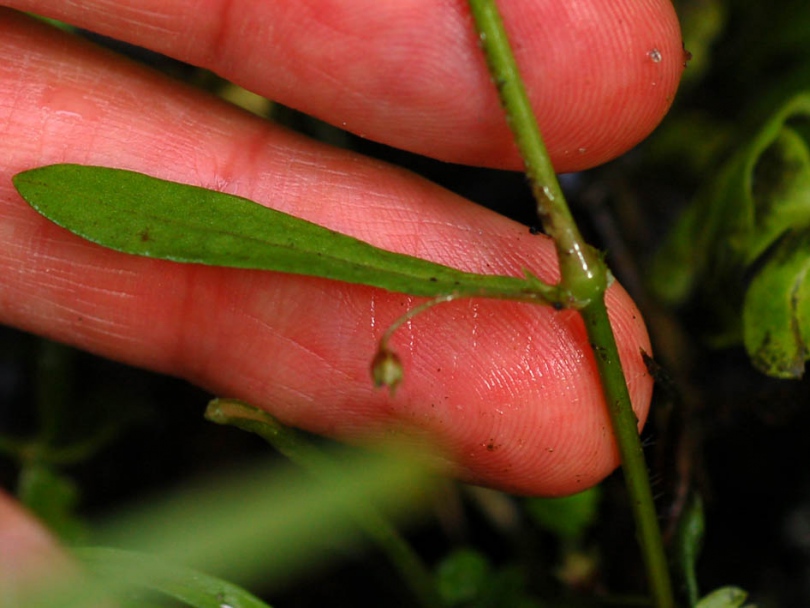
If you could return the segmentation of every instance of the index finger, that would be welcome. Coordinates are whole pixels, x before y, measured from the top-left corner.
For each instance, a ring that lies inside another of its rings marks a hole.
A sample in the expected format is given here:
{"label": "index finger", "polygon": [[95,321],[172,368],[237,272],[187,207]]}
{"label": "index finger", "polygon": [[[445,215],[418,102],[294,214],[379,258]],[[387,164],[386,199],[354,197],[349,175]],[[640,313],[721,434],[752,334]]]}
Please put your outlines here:
{"label": "index finger", "polygon": [[[438,2],[431,0],[276,0],[269,2],[246,0],[87,0],[81,3],[38,0],[3,0],[3,4],[57,18],[209,69],[253,91],[365,137],[450,162],[518,169],[521,165],[480,53],[466,1]],[[499,3],[554,165],[559,172],[578,170],[605,162],[640,142],[658,124],[673,100],[683,66],[683,51],[677,19],[669,0],[589,0],[553,1],[503,0]]]}

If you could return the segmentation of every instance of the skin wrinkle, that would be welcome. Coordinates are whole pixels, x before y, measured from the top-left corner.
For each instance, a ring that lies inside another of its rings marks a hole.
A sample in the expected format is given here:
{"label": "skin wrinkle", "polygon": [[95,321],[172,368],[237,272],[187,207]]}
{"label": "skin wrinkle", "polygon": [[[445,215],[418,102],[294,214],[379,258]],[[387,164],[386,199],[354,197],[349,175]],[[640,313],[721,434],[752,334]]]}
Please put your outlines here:
{"label": "skin wrinkle", "polygon": [[[335,225],[335,214],[323,217],[321,210],[333,204],[321,181],[321,176],[339,178],[351,176],[346,170],[330,167],[321,150],[306,149],[302,150],[292,150],[288,153],[279,155],[277,160],[271,159],[269,169],[262,172],[263,175],[272,176],[271,180],[263,179],[254,190],[257,202],[273,201],[273,207],[288,213],[317,223],[333,230],[341,230],[341,226]],[[273,171],[273,164],[281,163],[278,171]],[[352,230],[343,232],[354,234],[355,227],[352,223]]]}
{"label": "skin wrinkle", "polygon": [[[353,380],[352,374],[339,367],[338,360],[332,354],[323,352],[314,346],[308,346],[307,341],[312,333],[321,334],[323,329],[307,328],[300,328],[291,323],[286,331],[279,331],[268,324],[269,336],[261,336],[262,339],[272,340],[273,346],[271,350],[275,353],[285,353],[274,361],[269,362],[270,367],[274,363],[283,367],[289,366],[291,361],[298,361],[303,357],[307,361],[303,368],[317,371],[318,378],[330,378],[325,384],[333,386]],[[265,303],[263,307],[276,324],[283,316],[286,309],[291,315],[299,307],[295,303],[295,298],[285,298],[285,300]],[[330,334],[338,333],[341,328],[330,322],[343,318],[336,313],[330,315],[327,330]],[[326,283],[326,280],[302,278],[302,282],[311,284]],[[228,349],[228,336],[222,336],[222,348]],[[274,280],[271,273],[263,273],[268,280]],[[331,307],[337,309],[340,305],[336,300]],[[247,303],[242,307],[250,310],[252,303]],[[231,293],[230,288],[219,292]],[[330,335],[330,342],[340,342],[340,340],[332,340]]]}
{"label": "skin wrinkle", "polygon": [[[360,93],[346,87],[339,70],[335,70],[333,62],[333,49],[342,47],[347,35],[342,29],[338,28],[334,19],[324,19],[318,18],[323,11],[315,9],[307,9],[308,16],[300,21],[308,25],[307,31],[303,33],[302,38],[306,40],[319,41],[321,44],[311,44],[304,47],[310,51],[304,63],[314,81],[319,81],[327,85],[325,88],[332,91],[331,96],[324,99],[325,103],[329,105],[349,106],[356,103],[363,104],[364,100]],[[365,63],[366,59],[362,54],[357,53],[342,57],[347,66],[359,66],[354,69],[360,70]],[[338,44],[323,42],[332,39],[336,36],[342,39]],[[306,9],[307,2],[301,2],[300,10]],[[348,8],[352,4],[348,3],[344,6]],[[297,22],[300,17],[293,17]],[[327,15],[331,16],[331,12],[327,11]],[[361,131],[358,135],[363,136]],[[313,53],[317,49],[317,54]]]}
{"label": "skin wrinkle", "polygon": [[[85,302],[81,300],[54,300],[46,295],[40,296],[35,293],[27,293],[25,300],[31,302],[26,310],[20,310],[35,323],[39,319],[46,320],[55,317],[62,319],[73,330],[81,334],[82,343],[85,348],[91,351],[101,345],[108,345],[112,338],[119,347],[124,348],[129,345],[138,345],[138,339],[132,336],[130,330],[115,331],[116,328],[124,328],[128,326],[105,315],[94,314],[84,307]],[[37,329],[36,333],[59,340],[59,332],[43,332]],[[24,330],[27,327],[21,324]]]}
{"label": "skin wrinkle", "polygon": [[[219,363],[215,355],[217,353],[216,342],[211,339],[212,331],[218,325],[198,322],[204,317],[204,311],[218,303],[208,301],[206,291],[215,294],[219,291],[216,284],[204,290],[197,280],[201,274],[205,274],[209,282],[222,276],[208,272],[206,267],[190,264],[182,275],[182,283],[173,280],[171,286],[174,303],[174,336],[167,347],[169,368],[177,369],[181,376],[189,378],[201,378],[215,370],[215,366]],[[205,340],[200,340],[200,327],[206,327]],[[195,353],[194,357],[187,356],[192,348]]]}
{"label": "skin wrinkle", "polygon": [[111,289],[93,285],[89,285],[84,282],[81,276],[81,267],[73,267],[65,271],[54,271],[48,273],[49,281],[51,287],[67,293],[77,295],[87,293],[92,294],[92,299],[102,296],[109,296],[106,300],[117,300],[121,304],[125,304],[127,300],[132,300],[137,297],[133,294],[127,293],[118,289]]}
{"label": "skin wrinkle", "polygon": [[[255,359],[257,354],[261,359],[266,351],[265,344],[289,341],[276,327],[263,317],[272,318],[274,322],[282,317],[280,309],[274,309],[272,317],[262,316],[252,313],[252,307],[245,307],[241,305],[229,306],[225,309],[243,316],[260,329],[257,331],[249,331],[250,336],[262,335],[263,339],[239,345],[240,356],[248,360]],[[243,373],[240,377],[238,389],[259,394],[269,394],[267,387],[269,380],[278,375],[273,373],[273,368],[280,369],[286,366],[286,359],[279,357],[272,357],[267,359],[266,367],[257,367],[254,374],[250,366],[243,366]],[[317,403],[316,399],[304,390],[289,386],[277,386],[273,389],[278,393],[277,400],[280,405],[285,403],[312,404]],[[226,363],[221,356],[223,352],[230,357],[234,349],[227,336],[221,335],[221,344],[211,350],[219,355],[211,358],[211,365],[220,368]],[[229,291],[233,295],[226,301],[235,302],[242,299],[237,292]],[[280,421],[289,420],[281,409],[275,412]],[[273,347],[273,352],[280,352],[279,348]]]}
{"label": "skin wrinkle", "polygon": [[122,6],[118,0],[98,0],[98,5],[103,17],[105,12],[111,15],[115,15],[116,19],[126,19],[135,30],[146,33],[152,36],[174,36],[176,31],[174,17],[167,16],[162,6],[163,2],[153,2],[159,7],[155,10],[149,10],[146,6],[149,2],[144,2],[140,5]]}
{"label": "skin wrinkle", "polygon": [[[387,69],[375,71],[371,77],[366,66],[368,58],[358,53],[355,69],[347,74],[349,83],[364,80],[369,94],[379,100],[370,111],[382,117],[395,113],[397,108],[404,104],[429,110],[436,111],[437,105],[446,105],[441,95],[431,96],[413,90],[413,86],[403,87],[400,82],[444,82],[459,75],[446,73],[444,65],[448,58],[445,54],[450,45],[427,52],[413,52],[413,46],[420,40],[432,40],[441,35],[441,28],[436,28],[420,19],[415,19],[409,14],[392,16],[384,15],[383,19],[359,32],[352,33],[345,31],[339,32],[348,40],[354,39],[356,47],[363,48],[362,39],[376,30],[385,31],[395,22],[397,31],[412,31],[420,33],[419,37],[403,38],[397,35],[386,37],[387,42],[384,53]],[[433,132],[425,132],[422,138],[427,139],[438,135]],[[367,23],[368,15],[365,10],[360,20]],[[420,45],[421,49],[430,50],[431,45]],[[341,46],[346,47],[352,45],[341,40]]]}
{"label": "skin wrinkle", "polygon": [[236,39],[240,39],[242,32],[236,32],[236,37],[232,36],[232,32],[234,19],[234,15],[238,15],[236,4],[237,0],[220,0],[220,5],[216,12],[217,18],[209,21],[213,28],[213,32],[209,33],[208,36],[210,50],[209,61],[212,63],[222,61],[223,65],[229,65],[221,60],[228,55],[228,44],[230,40]]}
{"label": "skin wrinkle", "polygon": [[330,377],[336,376],[342,380],[353,380],[352,376],[347,372],[337,367],[333,359],[328,355],[323,354],[313,347],[307,346],[305,340],[288,335],[280,336],[289,347],[298,354],[303,354],[314,360],[307,366],[311,369],[318,370],[318,375]]}
{"label": "skin wrinkle", "polygon": [[[248,192],[239,195],[251,199],[251,194],[248,188],[239,186],[245,181],[242,177],[260,173],[264,158],[263,153],[269,138],[266,130],[262,129],[244,139],[240,139],[239,144],[230,147],[220,154],[211,156],[210,161],[213,171],[199,171],[200,182],[203,187],[211,188],[221,192],[233,193],[235,194],[248,189]],[[210,174],[214,177],[205,178],[205,174]],[[199,153],[195,158],[199,158]]]}
{"label": "skin wrinkle", "polygon": [[[322,83],[326,89],[332,89],[332,99],[325,99],[327,104],[345,108],[356,105],[363,106],[365,93],[346,86],[345,81],[353,82],[360,76],[370,88],[376,92],[379,88],[371,85],[378,76],[365,68],[369,58],[359,50],[350,55],[343,54],[343,66],[336,66],[333,57],[335,48],[353,48],[358,36],[353,34],[349,28],[339,26],[346,21],[346,13],[358,12],[352,3],[334,3],[324,11],[324,6],[311,7],[309,2],[300,2],[300,10],[305,16],[298,15],[294,20],[308,25],[301,38],[305,40],[320,41],[316,44],[300,45],[302,57],[297,60],[311,70],[314,81]],[[375,18],[374,8],[366,7],[362,15],[364,21]],[[379,106],[368,108],[368,112],[376,114],[389,103],[385,100],[380,100]],[[364,36],[377,36],[375,24],[365,27]],[[342,69],[346,69],[347,78],[342,77]],[[391,46],[387,46],[385,50],[386,56]],[[391,45],[396,43],[392,40],[388,40]]]}

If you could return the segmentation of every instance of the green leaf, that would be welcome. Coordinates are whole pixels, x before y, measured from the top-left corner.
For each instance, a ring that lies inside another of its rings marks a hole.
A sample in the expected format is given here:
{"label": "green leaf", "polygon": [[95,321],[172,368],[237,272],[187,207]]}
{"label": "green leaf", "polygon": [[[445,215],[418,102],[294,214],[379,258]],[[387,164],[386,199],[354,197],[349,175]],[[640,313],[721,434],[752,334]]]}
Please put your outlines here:
{"label": "green leaf", "polygon": [[[209,403],[205,413],[206,419],[217,424],[231,425],[249,432],[256,433],[293,462],[312,474],[329,479],[333,477],[333,464],[327,454],[317,447],[300,432],[282,424],[267,412],[243,402],[229,399],[215,399]],[[371,504],[358,505],[351,508],[354,521],[388,558],[411,588],[415,596],[420,598],[424,607],[441,605],[432,577],[418,555],[387,518]]]}
{"label": "green leaf", "polygon": [[704,597],[696,604],[695,608],[740,608],[744,604],[748,594],[744,590],[731,586],[727,586],[716,590]]}
{"label": "green leaf", "polygon": [[746,294],[743,309],[743,333],[745,347],[755,366],[768,375],[780,378],[800,378],[804,372],[805,362],[810,356],[810,257],[810,231],[799,234],[793,233],[784,239],[752,280]]}
{"label": "green leaf", "polygon": [[751,188],[753,211],[751,225],[746,227],[750,232],[748,239],[741,247],[745,266],[749,265],[789,229],[807,226],[810,221],[810,151],[804,138],[794,129],[784,126],[758,160],[752,176]]}
{"label": "green leaf", "polygon": [[688,69],[684,73],[684,84],[693,84],[702,78],[711,67],[712,54],[715,49],[717,40],[722,34],[726,25],[729,10],[725,3],[720,0],[684,0],[678,4],[679,15],[683,36],[684,48],[688,50],[692,56],[688,63]]}
{"label": "green leaf", "polygon": [[810,251],[802,235],[810,233],[810,93],[795,97],[775,112],[753,138],[725,163],[697,197],[678,224],[653,265],[651,286],[660,298],[672,304],[683,304],[691,298],[706,330],[705,338],[717,348],[743,343],[755,367],[769,375],[781,378],[798,378],[803,374],[807,351],[810,310],[805,293],[806,256]]}
{"label": "green leaf", "polygon": [[77,517],[75,512],[79,496],[79,491],[76,485],[71,479],[42,463],[26,463],[21,470],[17,494],[21,502],[29,509],[55,534],[67,542],[76,542],[84,538],[87,532],[85,523]]}
{"label": "green leaf", "polygon": [[528,594],[524,566],[509,564],[495,569],[486,554],[476,549],[459,549],[452,552],[441,561],[436,570],[436,584],[445,606],[471,608],[539,608],[548,604],[538,602]]}
{"label": "green leaf", "polygon": [[810,153],[807,142],[807,124],[810,119],[810,93],[795,97],[773,114],[757,133],[712,175],[678,223],[657,255],[651,271],[651,287],[663,300],[676,304],[682,303],[700,287],[707,299],[717,306],[723,314],[739,310],[744,273],[764,252],[789,230],[810,227]]}
{"label": "green leaf", "polygon": [[468,273],[413,257],[380,249],[353,238],[233,195],[158,179],[134,172],[101,167],[62,164],[38,168],[13,176],[14,186],[32,207],[55,223],[95,243],[127,253],[181,262],[294,273],[368,285],[419,296],[434,296],[452,294],[542,301],[557,298],[558,290],[529,275],[524,278]]}
{"label": "green leaf", "polygon": [[158,579],[146,583],[156,588],[188,580],[179,568],[189,567],[244,584],[250,581],[260,581],[267,587],[289,581],[296,575],[345,553],[335,547],[357,547],[362,538],[353,520],[355,510],[371,504],[389,516],[402,520],[423,505],[433,477],[412,459],[345,450],[333,453],[330,476],[304,477],[297,469],[261,466],[232,472],[208,481],[205,485],[177,490],[160,499],[118,515],[96,525],[94,539],[101,545],[148,553],[174,566],[165,573],[171,581],[162,580],[161,568],[152,568],[146,560],[137,579],[115,578],[91,584],[83,577],[52,588],[42,584],[30,590],[24,601],[14,604],[26,608],[69,608],[102,605],[94,602],[105,592],[115,596],[125,593],[133,586],[140,587],[155,573]]}
{"label": "green leaf", "polygon": [[690,606],[696,605],[698,601],[699,590],[697,582],[696,565],[701,550],[705,526],[702,496],[696,493],[691,493],[679,521],[674,545],[675,563],[683,580],[683,584]]}
{"label": "green leaf", "polygon": [[195,608],[269,608],[267,604],[248,592],[237,586],[220,579],[146,554],[110,548],[82,548],[73,552],[87,569],[99,576],[108,584],[112,583],[131,589],[141,588],[158,592]]}
{"label": "green leaf", "polygon": [[485,591],[493,575],[491,566],[485,555],[478,551],[467,549],[462,549],[456,551],[444,558],[437,568],[437,587],[442,598],[447,605],[454,606],[469,604],[479,598]]}
{"label": "green leaf", "polygon": [[561,538],[572,541],[578,540],[597,519],[602,490],[597,486],[590,489],[570,496],[558,498],[532,498],[526,500],[527,512],[544,528],[552,532]]}

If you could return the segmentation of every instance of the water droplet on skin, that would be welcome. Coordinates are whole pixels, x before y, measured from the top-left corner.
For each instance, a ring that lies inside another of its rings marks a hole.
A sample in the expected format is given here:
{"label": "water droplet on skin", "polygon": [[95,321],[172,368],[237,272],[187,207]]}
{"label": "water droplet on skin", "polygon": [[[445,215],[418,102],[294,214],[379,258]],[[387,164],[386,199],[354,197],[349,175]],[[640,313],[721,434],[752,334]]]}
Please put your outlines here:
{"label": "water droplet on skin", "polygon": [[477,342],[479,327],[479,323],[478,319],[479,315],[479,303],[472,303],[472,347],[477,349]]}
{"label": "water droplet on skin", "polygon": [[372,293],[370,301],[370,323],[372,331],[376,328],[376,297],[374,293]]}
{"label": "water droplet on skin", "polygon": [[585,147],[581,147],[577,149],[578,153],[583,154],[586,152],[586,148]]}
{"label": "water droplet on skin", "polygon": [[[414,352],[414,337],[413,324],[412,319],[408,319],[406,323],[407,332],[409,337],[408,348],[409,352],[412,353]],[[408,295],[407,300],[406,310],[413,308],[413,304],[414,298]]]}
{"label": "water droplet on skin", "polygon": [[535,360],[533,356],[533,339],[531,335],[527,335],[526,338],[525,350],[523,355],[522,362],[523,369],[533,381],[536,378],[535,372],[532,366],[535,364]]}
{"label": "water droplet on skin", "polygon": [[650,59],[655,63],[658,63],[662,61],[662,53],[656,48],[651,49],[647,54]]}

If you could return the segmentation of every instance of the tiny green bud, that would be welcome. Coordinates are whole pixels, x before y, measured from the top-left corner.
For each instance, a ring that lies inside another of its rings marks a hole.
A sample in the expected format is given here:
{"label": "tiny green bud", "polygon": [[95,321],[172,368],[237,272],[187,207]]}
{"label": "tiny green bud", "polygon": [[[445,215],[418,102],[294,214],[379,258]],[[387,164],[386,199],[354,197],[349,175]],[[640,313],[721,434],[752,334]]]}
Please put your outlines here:
{"label": "tiny green bud", "polygon": [[393,396],[397,388],[403,379],[404,375],[403,367],[400,358],[392,351],[382,347],[377,353],[372,361],[371,368],[371,373],[374,384],[378,388],[383,387],[387,387]]}

